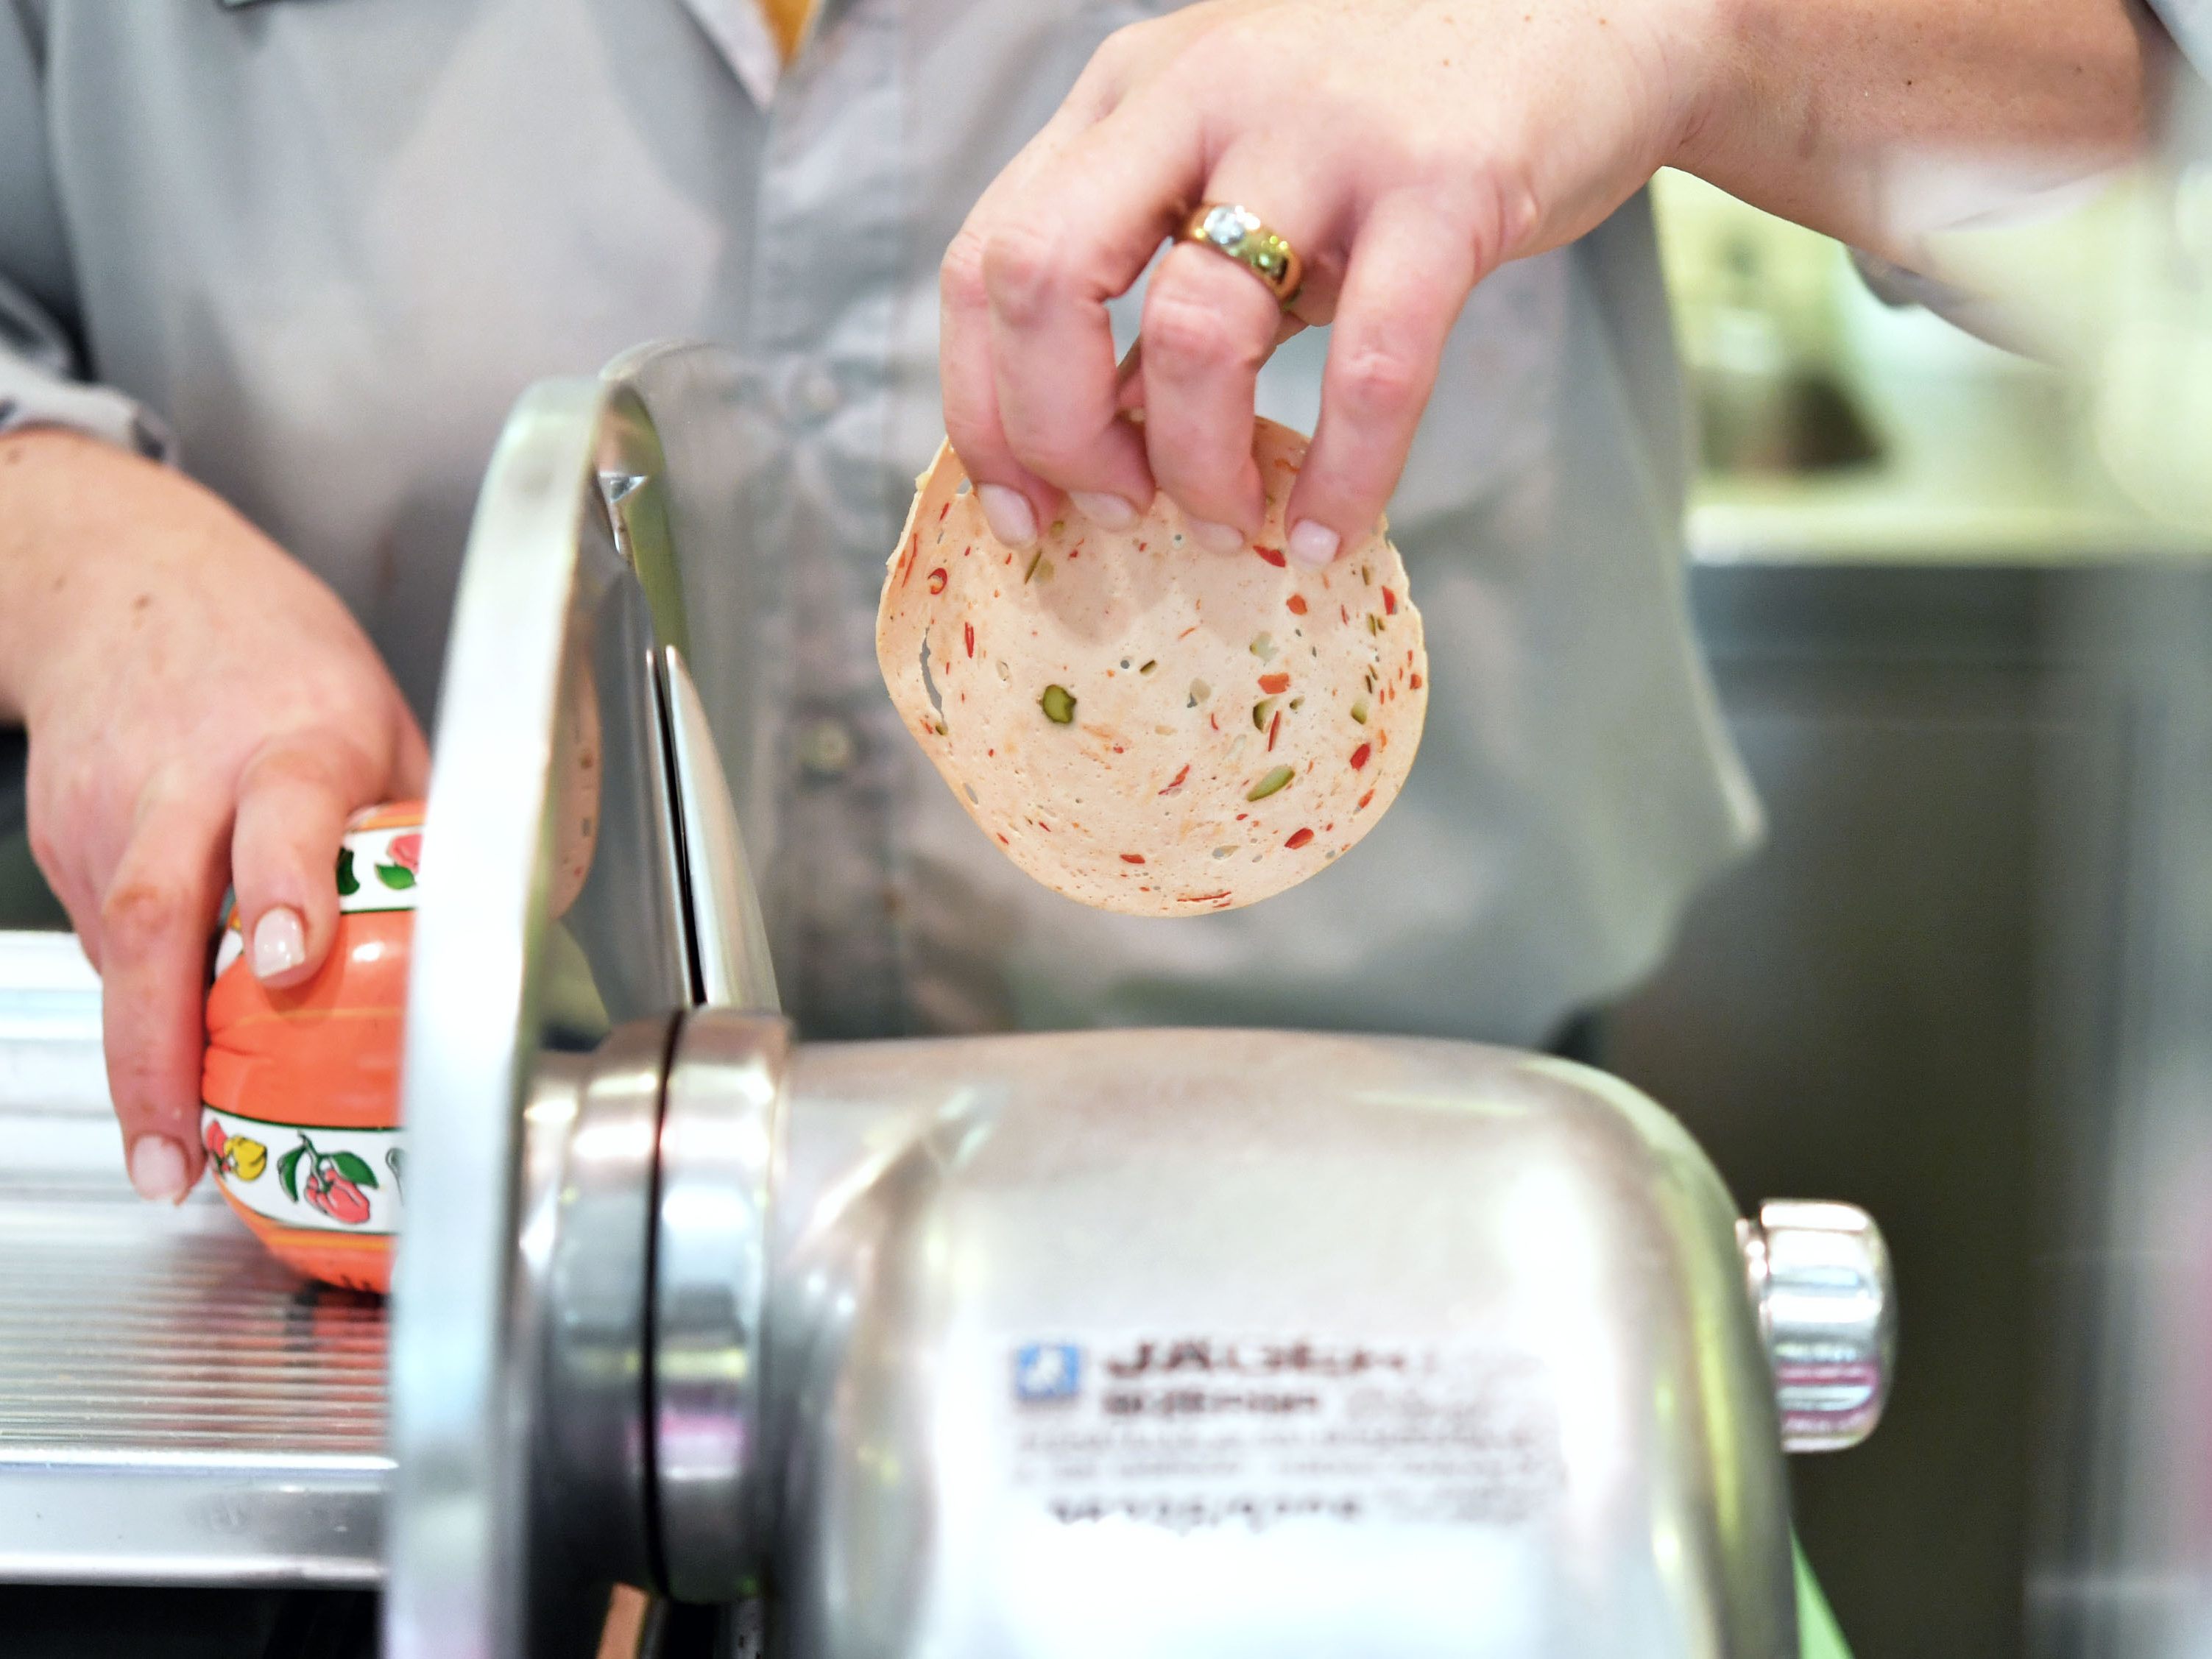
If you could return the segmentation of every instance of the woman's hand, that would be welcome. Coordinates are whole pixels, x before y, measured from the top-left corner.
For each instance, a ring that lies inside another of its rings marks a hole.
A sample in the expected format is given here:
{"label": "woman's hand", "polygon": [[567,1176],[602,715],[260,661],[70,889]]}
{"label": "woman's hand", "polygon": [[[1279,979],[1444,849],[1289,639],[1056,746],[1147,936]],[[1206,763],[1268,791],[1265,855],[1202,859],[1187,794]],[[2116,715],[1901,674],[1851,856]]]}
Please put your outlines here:
{"label": "woman's hand", "polygon": [[[946,257],[943,275],[943,374],[948,428],[1002,540],[1023,541],[1069,491],[1102,523],[1128,520],[1163,488],[1197,521],[1200,540],[1231,551],[1260,525],[1263,498],[1249,447],[1255,375],[1285,328],[1279,301],[1251,272],[1206,247],[1176,246],[1152,274],[1142,316],[1141,387],[1120,387],[1105,302],[1128,288],[1192,208],[1206,201],[1243,204],[1289,240],[1305,262],[1295,320],[1334,323],[1313,448],[1288,507],[1291,555],[1319,566],[1377,518],[1399,475],[1449,331],[1472,286],[1500,262],[1559,245],[1594,227],[1650,177],[1692,125],[1705,74],[1710,0],[1212,0],[1121,31],[1103,45],[1058,115],[981,199]],[[1141,399],[1142,425],[1118,417],[1117,406]]]}
{"label": "woman's hand", "polygon": [[[1116,526],[1164,489],[1195,521],[1200,541],[1232,551],[1261,521],[1249,422],[1256,371],[1287,329],[1334,319],[1317,432],[1287,508],[1291,556],[1317,566],[1375,521],[1398,478],[1449,331],[1472,286],[1502,262],[1557,246],[1592,228],[1668,162],[1697,172],[1748,200],[1911,264],[1922,231],[1911,216],[1917,171],[1965,158],[2030,157],[2076,174],[2110,164],[2137,146],[2165,42],[2131,0],[1210,0],[1119,32],[1103,45],[1055,118],[985,194],[949,251],[943,270],[942,376],[948,429],[1001,539],[1020,544],[1071,495],[1092,519]],[[1143,309],[1141,367],[1120,384],[1104,305],[1128,289],[1189,211],[1206,202],[1243,205],[1288,240],[1305,262],[1305,284],[1288,318],[1255,275],[1206,247],[1176,246],[1154,270]]]}
{"label": "woman's hand", "polygon": [[345,818],[362,805],[422,793],[428,752],[417,726],[367,637],[334,594],[216,497],[182,475],[75,434],[33,430],[0,438],[0,717],[20,716],[29,731],[28,802],[32,850],[102,977],[107,1068],[133,1185],[148,1199],[180,1199],[202,1164],[198,1128],[209,945],[225,888],[235,887],[252,971],[270,986],[300,982],[319,968],[336,933],[335,860]]}

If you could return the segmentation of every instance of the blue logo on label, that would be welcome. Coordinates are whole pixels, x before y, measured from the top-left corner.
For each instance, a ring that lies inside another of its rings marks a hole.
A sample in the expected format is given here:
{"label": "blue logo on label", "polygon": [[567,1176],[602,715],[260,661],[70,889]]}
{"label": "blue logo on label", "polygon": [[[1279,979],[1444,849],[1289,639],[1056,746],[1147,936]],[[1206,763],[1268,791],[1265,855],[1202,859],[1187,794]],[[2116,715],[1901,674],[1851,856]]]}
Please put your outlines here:
{"label": "blue logo on label", "polygon": [[1079,1390],[1081,1374],[1081,1350],[1074,1344],[1032,1344],[1018,1347],[1014,1357],[1013,1380],[1016,1400],[1026,1402],[1073,1399]]}

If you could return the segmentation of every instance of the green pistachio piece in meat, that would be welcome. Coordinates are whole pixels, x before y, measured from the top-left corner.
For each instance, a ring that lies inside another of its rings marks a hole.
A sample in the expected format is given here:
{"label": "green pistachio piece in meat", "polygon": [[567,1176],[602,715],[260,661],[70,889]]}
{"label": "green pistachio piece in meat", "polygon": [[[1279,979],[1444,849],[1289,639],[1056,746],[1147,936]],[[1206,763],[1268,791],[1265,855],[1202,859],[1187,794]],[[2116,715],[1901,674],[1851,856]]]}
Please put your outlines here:
{"label": "green pistachio piece in meat", "polygon": [[1290,782],[1294,774],[1291,766],[1285,764],[1274,767],[1261,779],[1248,793],[1246,798],[1248,801],[1255,802],[1277,793]]}
{"label": "green pistachio piece in meat", "polygon": [[1055,724],[1066,725],[1073,720],[1078,699],[1065,688],[1054,683],[1047,686],[1039,698],[1039,705],[1047,718]]}

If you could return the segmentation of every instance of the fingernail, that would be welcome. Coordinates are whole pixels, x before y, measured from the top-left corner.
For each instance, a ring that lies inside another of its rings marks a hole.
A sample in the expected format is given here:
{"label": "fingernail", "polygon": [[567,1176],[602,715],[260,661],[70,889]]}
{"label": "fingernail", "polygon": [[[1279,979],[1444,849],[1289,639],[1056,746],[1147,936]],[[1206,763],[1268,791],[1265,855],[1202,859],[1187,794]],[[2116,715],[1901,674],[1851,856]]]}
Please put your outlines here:
{"label": "fingernail", "polygon": [[1002,485],[983,484],[977,489],[985,515],[994,538],[1010,547],[1024,547],[1035,541],[1037,533],[1034,512],[1026,498],[1020,492]]}
{"label": "fingernail", "polygon": [[1292,527],[1287,538],[1286,551],[1292,561],[1304,567],[1318,569],[1325,567],[1334,560],[1340,546],[1340,538],[1337,532],[1311,520],[1302,520]]}
{"label": "fingernail", "polygon": [[143,1134],[131,1146],[127,1171],[132,1186],[141,1198],[149,1201],[175,1201],[187,1191],[189,1178],[183,1151],[175,1142],[158,1134]]}
{"label": "fingernail", "polygon": [[1141,511],[1129,501],[1115,494],[1098,492],[1071,492],[1070,499],[1082,514],[1101,527],[1109,531],[1121,532],[1133,528],[1141,520]]}
{"label": "fingernail", "polygon": [[1235,526],[1193,518],[1187,520],[1190,533],[1202,547],[1218,554],[1233,554],[1242,550],[1245,544],[1245,537]]}
{"label": "fingernail", "polygon": [[299,967],[306,959],[303,922],[298,913],[289,906],[279,905],[264,912],[255,926],[252,943],[252,969],[257,979],[266,981]]}

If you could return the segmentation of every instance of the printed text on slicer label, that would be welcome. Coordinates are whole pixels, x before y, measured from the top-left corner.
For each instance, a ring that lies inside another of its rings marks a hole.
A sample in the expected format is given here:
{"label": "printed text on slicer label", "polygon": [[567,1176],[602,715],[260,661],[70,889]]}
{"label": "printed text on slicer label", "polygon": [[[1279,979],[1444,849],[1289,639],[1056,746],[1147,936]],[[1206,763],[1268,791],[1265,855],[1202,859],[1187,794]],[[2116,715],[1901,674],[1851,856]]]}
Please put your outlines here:
{"label": "printed text on slicer label", "polygon": [[1015,1340],[1008,1345],[1007,1455],[1013,1484],[1063,1523],[1121,1517],[1182,1531],[1232,1525],[1258,1530],[1296,1517],[1390,1525],[1510,1525],[1536,1518],[1565,1484],[1550,1378],[1532,1356],[1494,1348],[1287,1337],[1210,1336],[1176,1333],[1085,1340]]}

